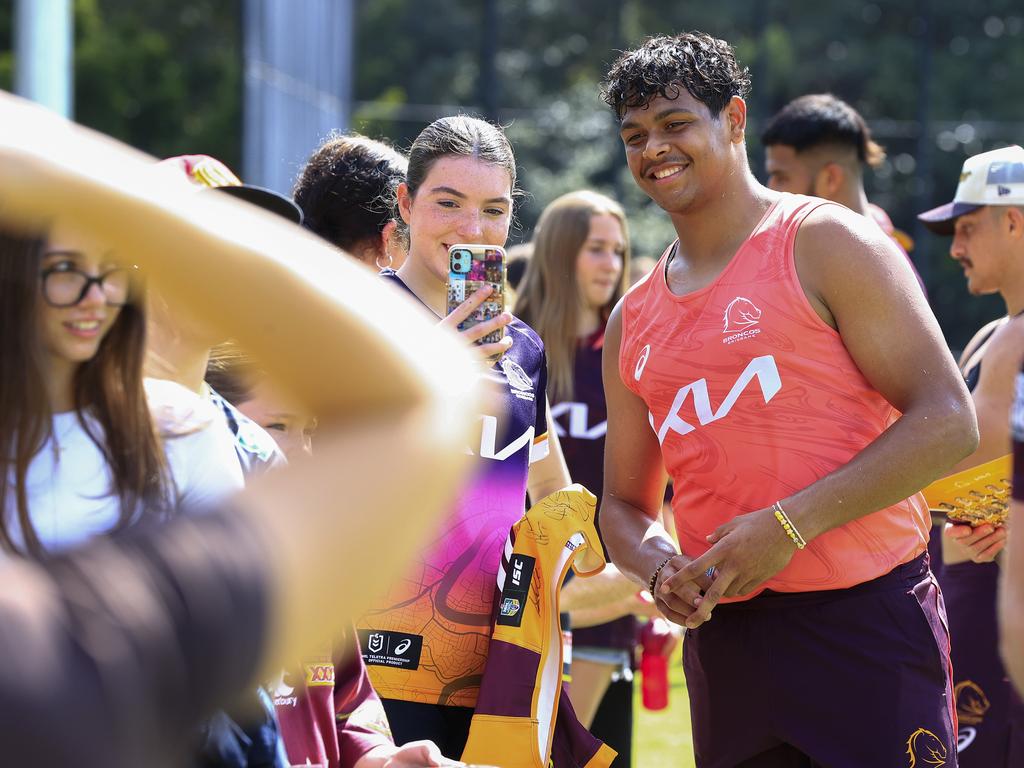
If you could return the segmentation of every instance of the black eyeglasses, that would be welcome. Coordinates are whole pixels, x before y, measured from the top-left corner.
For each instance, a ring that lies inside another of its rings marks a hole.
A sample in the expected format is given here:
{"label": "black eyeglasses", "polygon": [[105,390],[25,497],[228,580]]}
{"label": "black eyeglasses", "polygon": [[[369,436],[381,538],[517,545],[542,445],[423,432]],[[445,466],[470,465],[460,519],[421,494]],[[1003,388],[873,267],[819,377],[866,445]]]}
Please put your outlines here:
{"label": "black eyeglasses", "polygon": [[130,281],[130,270],[122,268],[115,268],[97,276],[92,276],[77,268],[64,265],[58,265],[42,271],[41,275],[44,300],[50,305],[57,308],[65,308],[75,306],[83,300],[92,285],[99,285],[105,297],[107,305],[117,307],[123,306],[127,303]]}

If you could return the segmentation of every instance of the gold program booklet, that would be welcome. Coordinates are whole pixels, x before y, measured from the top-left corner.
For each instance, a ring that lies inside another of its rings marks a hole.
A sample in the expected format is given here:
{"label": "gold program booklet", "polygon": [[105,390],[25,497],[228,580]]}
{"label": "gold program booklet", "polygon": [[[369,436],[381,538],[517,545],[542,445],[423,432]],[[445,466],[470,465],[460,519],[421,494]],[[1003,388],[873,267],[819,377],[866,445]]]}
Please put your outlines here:
{"label": "gold program booklet", "polygon": [[976,527],[983,524],[1000,525],[1005,524],[1010,503],[1012,468],[1012,455],[1008,454],[986,463],[937,480],[924,489],[923,493],[932,514],[943,515],[951,522],[970,525]]}

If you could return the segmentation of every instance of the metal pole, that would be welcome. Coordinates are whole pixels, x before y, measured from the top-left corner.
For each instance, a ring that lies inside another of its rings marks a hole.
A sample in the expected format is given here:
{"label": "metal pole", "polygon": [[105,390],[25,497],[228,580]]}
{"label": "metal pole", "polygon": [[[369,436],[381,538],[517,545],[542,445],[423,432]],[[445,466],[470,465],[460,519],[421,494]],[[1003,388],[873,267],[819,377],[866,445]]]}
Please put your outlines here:
{"label": "metal pole", "polygon": [[[607,176],[611,180],[613,199],[622,200],[624,191],[621,174],[618,172],[623,162],[621,144],[617,129],[609,133],[609,164],[601,176]],[[623,26],[623,8],[624,0],[611,0],[609,7],[609,19],[611,50],[616,51],[625,49],[625,36]]]}
{"label": "metal pole", "polygon": [[496,56],[500,44],[498,12],[496,0],[484,0],[482,12],[480,60],[480,72],[478,84],[478,99],[485,117],[492,122],[499,122],[499,101]]}
{"label": "metal pole", "polygon": [[18,0],[15,11],[15,92],[39,103],[66,117],[72,117],[73,101],[73,75],[72,62],[73,40],[73,21],[71,0]]}
{"label": "metal pole", "polygon": [[247,182],[267,187],[286,194],[291,191],[295,178],[310,154],[332,130],[348,130],[353,71],[354,9],[352,0],[303,0],[301,13],[297,13],[292,0],[245,0],[243,21],[244,33],[243,179]]}
{"label": "metal pole", "polygon": [[769,0],[764,0],[754,5],[753,31],[757,41],[756,53],[752,65],[752,88],[750,108],[748,115],[748,132],[751,125],[759,132],[763,127],[770,108],[768,104],[767,73],[768,66],[766,37],[767,29],[771,21],[771,9],[769,5]]}
{"label": "metal pole", "polygon": [[[917,119],[918,129],[916,153],[917,157],[917,187],[914,191],[915,211],[925,211],[931,206],[930,193],[932,178],[932,158],[933,148],[929,128],[930,99],[931,83],[933,76],[931,61],[932,35],[932,10],[930,0],[919,0],[918,9],[922,24],[917,46],[919,82],[917,106]],[[913,239],[917,245],[914,251],[914,263],[925,285],[930,286],[931,261],[927,256],[927,235],[923,224],[915,219]]]}

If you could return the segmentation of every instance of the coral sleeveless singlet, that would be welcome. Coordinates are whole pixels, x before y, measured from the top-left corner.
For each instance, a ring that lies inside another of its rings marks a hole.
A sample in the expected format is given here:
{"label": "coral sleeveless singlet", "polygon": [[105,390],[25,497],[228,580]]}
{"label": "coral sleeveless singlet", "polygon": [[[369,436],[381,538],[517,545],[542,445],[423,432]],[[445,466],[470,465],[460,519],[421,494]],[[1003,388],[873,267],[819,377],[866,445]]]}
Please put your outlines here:
{"label": "coral sleeveless singlet", "polygon": [[[697,557],[709,548],[705,537],[731,518],[763,508],[802,489],[847,463],[901,416],[867,381],[845,348],[840,334],[822,321],[808,302],[795,271],[794,241],[802,220],[825,201],[786,193],[769,210],[717,279],[707,287],[680,297],[672,294],[664,276],[671,245],[651,274],[628,294],[623,304],[619,372],[624,385],[644,400],[674,486],[673,510],[683,553]],[[816,537],[762,588],[790,592],[844,588],[879,577],[926,550],[930,520],[923,496],[917,495]]]}

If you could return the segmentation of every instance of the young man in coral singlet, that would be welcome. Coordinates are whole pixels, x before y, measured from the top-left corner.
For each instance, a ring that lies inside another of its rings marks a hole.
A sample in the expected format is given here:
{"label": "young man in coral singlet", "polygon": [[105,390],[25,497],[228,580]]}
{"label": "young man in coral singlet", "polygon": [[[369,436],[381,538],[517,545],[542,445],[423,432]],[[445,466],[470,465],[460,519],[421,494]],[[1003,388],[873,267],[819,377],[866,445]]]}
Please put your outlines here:
{"label": "young man in coral singlet", "polygon": [[[749,170],[744,139],[749,78],[728,44],[699,32],[651,39],[612,65],[604,96],[616,113],[629,167],[639,187],[670,215],[678,235],[653,272],[626,295],[610,317],[604,360],[608,428],[600,530],[615,564],[651,590],[665,615],[688,628],[684,649],[697,763],[702,768],[828,765],[832,768],[956,764],[956,731],[942,603],[925,555],[931,518],[919,492],[977,446],[977,430],[971,400],[905,257],[876,225],[848,209],[821,199],[774,192],[759,184]],[[674,480],[673,506],[682,554],[656,521],[663,493],[662,464]]]}

